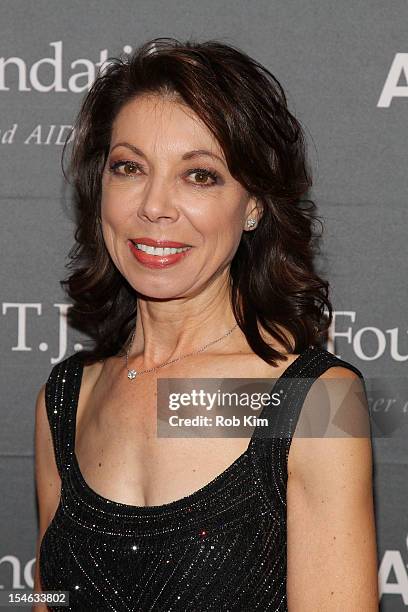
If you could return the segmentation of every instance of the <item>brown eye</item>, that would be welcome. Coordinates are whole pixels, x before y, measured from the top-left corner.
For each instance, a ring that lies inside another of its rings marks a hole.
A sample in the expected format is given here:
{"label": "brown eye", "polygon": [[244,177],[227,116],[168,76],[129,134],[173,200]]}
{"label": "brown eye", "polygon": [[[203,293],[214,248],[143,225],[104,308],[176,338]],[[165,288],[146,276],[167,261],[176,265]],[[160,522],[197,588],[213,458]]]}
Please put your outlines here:
{"label": "brown eye", "polygon": [[196,177],[196,182],[201,183],[206,183],[206,182],[208,179],[210,177],[203,172],[197,172],[195,173]]}
{"label": "brown eye", "polygon": [[205,187],[214,185],[218,183],[218,175],[215,171],[208,170],[201,168],[197,168],[190,171],[189,174],[190,176],[195,175],[194,181],[193,182],[198,185],[205,186]]}
{"label": "brown eye", "polygon": [[134,163],[130,162],[127,162],[123,167],[124,173],[127,175],[133,174],[136,172],[137,168],[137,167]]}
{"label": "brown eye", "polygon": [[114,174],[125,176],[131,176],[135,175],[139,169],[139,165],[134,162],[130,161],[118,161],[110,166],[110,171]]}

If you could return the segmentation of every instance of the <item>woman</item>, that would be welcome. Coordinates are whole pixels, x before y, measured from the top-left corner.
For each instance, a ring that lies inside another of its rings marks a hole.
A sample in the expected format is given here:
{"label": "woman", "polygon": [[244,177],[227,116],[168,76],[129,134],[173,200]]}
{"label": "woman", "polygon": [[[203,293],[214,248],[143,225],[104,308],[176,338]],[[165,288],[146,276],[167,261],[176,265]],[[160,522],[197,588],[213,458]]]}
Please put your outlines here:
{"label": "woman", "polygon": [[[199,44],[160,37],[143,45],[129,58],[112,61],[97,79],[84,102],[76,124],[71,162],[78,217],[71,276],[63,283],[72,302],[71,324],[95,340],[91,349],[74,354],[55,366],[38,396],[36,415],[36,469],[40,519],[35,590],[69,590],[71,610],[215,610],[368,611],[377,609],[377,566],[371,476],[370,436],[334,438],[294,435],[302,408],[320,380],[364,381],[358,369],[318,346],[333,317],[327,285],[313,270],[315,205],[300,199],[310,186],[301,126],[288,110],[283,89],[268,70],[236,48],[214,41]],[[264,407],[272,423],[266,435],[247,437],[158,437],[156,391],[159,378],[220,378],[275,378],[286,392],[279,408]]]}

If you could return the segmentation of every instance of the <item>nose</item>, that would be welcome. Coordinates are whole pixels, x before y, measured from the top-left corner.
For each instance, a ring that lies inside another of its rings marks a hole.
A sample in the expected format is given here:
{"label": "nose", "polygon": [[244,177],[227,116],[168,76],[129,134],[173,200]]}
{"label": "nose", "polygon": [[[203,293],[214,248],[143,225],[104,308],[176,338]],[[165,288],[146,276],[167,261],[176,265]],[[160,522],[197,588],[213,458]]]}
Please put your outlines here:
{"label": "nose", "polygon": [[146,189],[141,202],[138,213],[141,219],[145,221],[155,222],[168,220],[170,222],[176,221],[179,215],[179,212],[174,201],[174,194],[172,194],[171,186],[165,176],[156,176],[149,180],[146,186]]}

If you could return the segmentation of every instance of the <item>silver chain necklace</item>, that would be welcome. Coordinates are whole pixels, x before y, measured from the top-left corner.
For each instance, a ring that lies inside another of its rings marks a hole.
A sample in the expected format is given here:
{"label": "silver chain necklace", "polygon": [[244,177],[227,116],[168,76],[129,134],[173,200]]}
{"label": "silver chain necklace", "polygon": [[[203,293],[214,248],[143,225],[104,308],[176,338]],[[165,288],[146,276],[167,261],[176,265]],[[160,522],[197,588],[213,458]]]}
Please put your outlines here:
{"label": "silver chain necklace", "polygon": [[129,380],[134,380],[138,376],[145,373],[155,371],[163,367],[168,364],[176,362],[184,358],[204,351],[207,347],[212,345],[219,341],[230,334],[237,326],[238,324],[237,322],[229,331],[219,338],[205,345],[197,350],[161,364],[155,367],[139,371],[133,369],[129,369],[128,364],[128,360],[130,349],[132,345],[135,335],[135,331],[133,332],[129,347],[126,352],[126,367],[128,371],[127,376]]}

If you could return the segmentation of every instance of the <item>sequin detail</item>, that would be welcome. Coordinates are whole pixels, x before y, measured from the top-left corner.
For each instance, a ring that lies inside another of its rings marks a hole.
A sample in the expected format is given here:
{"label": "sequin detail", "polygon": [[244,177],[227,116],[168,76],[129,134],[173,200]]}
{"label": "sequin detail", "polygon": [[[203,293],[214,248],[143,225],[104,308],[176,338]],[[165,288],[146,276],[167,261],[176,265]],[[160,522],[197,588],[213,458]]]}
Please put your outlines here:
{"label": "sequin detail", "polygon": [[[78,612],[103,611],[130,612],[241,611],[287,612],[286,581],[286,509],[287,461],[291,441],[305,396],[313,381],[331,366],[343,365],[363,377],[359,369],[322,348],[310,346],[275,381],[284,392],[280,406],[265,405],[261,416],[268,416],[275,436],[265,436],[256,427],[245,451],[225,470],[209,483],[190,495],[160,506],[133,506],[106,499],[91,489],[83,478],[74,452],[76,412],[83,370],[82,354],[74,354],[54,366],[46,383],[46,407],[52,435],[56,462],[62,482],[60,504],[42,539],[39,558],[41,582],[44,590],[69,590],[70,606],[63,609]],[[49,607],[53,612],[61,609]]]}

